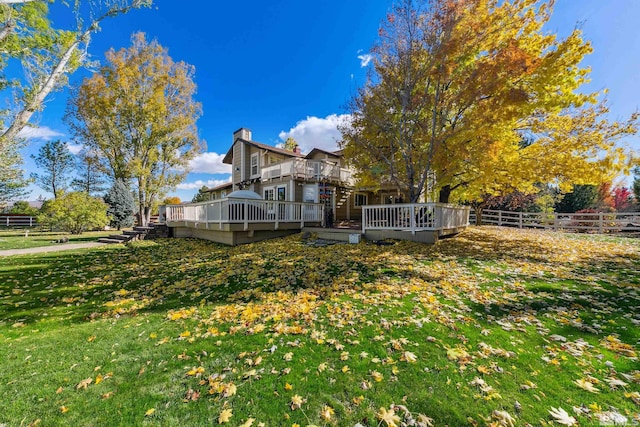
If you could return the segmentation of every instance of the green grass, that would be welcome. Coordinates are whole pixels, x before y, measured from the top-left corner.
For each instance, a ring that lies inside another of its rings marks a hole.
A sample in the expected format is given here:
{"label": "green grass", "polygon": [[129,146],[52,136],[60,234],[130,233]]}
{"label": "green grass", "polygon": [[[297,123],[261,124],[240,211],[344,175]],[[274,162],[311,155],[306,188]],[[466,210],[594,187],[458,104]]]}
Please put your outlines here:
{"label": "green grass", "polygon": [[[395,405],[395,414],[407,422],[423,414],[433,419],[435,425],[500,425],[498,410],[508,412],[517,425],[552,425],[551,408],[562,407],[582,425],[598,425],[607,412],[617,412],[632,423],[640,413],[640,244],[639,240],[574,238],[557,233],[473,227],[457,237],[433,246],[404,242],[385,247],[367,243],[310,248],[297,236],[231,248],[203,241],[175,239],[0,259],[0,424],[13,425],[157,425],[161,426],[216,425],[223,410],[233,410],[228,425],[240,425],[250,418],[268,425],[386,425],[378,416]],[[598,394],[578,387],[592,384]],[[578,416],[572,407],[585,408]],[[292,405],[299,395],[301,407]]]}
{"label": "green grass", "polygon": [[11,230],[0,231],[0,250],[21,249],[58,245],[55,241],[65,237],[69,239],[69,243],[79,243],[96,241],[99,237],[105,237],[111,234],[117,234],[120,232],[114,231],[106,231],[86,232],[79,235],[73,235],[68,233],[56,232],[50,232],[31,230],[18,230],[15,229]]}

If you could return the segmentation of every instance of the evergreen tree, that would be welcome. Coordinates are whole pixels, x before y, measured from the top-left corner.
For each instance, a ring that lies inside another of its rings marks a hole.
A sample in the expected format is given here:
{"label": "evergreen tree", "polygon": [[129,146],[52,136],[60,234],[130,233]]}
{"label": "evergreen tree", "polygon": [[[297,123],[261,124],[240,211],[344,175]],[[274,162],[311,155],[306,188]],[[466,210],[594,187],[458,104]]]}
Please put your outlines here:
{"label": "evergreen tree", "polygon": [[591,208],[596,201],[598,196],[598,187],[591,185],[575,185],[572,192],[567,193],[556,205],[556,212],[571,213],[586,209]]}
{"label": "evergreen tree", "polygon": [[210,199],[210,194],[206,191],[208,191],[208,187],[203,185],[194,196],[192,200],[192,203],[196,203],[200,202],[209,201]]}
{"label": "evergreen tree", "polygon": [[108,204],[107,214],[111,217],[111,225],[115,227],[119,230],[124,227],[131,227],[134,223],[134,217],[133,215],[136,209],[135,201],[125,182],[121,180],[116,180],[114,184],[104,197],[104,201]]}

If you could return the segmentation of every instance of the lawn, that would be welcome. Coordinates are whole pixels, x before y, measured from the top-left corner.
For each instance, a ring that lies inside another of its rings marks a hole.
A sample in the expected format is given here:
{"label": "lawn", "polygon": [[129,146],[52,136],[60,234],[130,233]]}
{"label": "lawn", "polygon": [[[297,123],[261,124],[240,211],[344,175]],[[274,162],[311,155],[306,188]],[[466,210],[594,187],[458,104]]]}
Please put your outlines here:
{"label": "lawn", "polygon": [[0,259],[0,425],[132,426],[137,425],[182,426],[202,425],[333,426],[446,426],[592,425],[640,422],[640,240],[482,227],[470,229],[435,246],[407,242],[310,247],[298,236],[231,248],[203,241],[174,239]]}
{"label": "lawn", "polygon": [[99,238],[108,236],[110,234],[119,233],[116,231],[106,231],[88,232],[78,235],[73,235],[68,233],[56,232],[48,232],[37,230],[18,230],[17,229],[0,231],[0,250],[17,249],[23,249],[27,248],[48,246],[62,244],[55,241],[66,237],[70,243],[78,243],[95,241]]}

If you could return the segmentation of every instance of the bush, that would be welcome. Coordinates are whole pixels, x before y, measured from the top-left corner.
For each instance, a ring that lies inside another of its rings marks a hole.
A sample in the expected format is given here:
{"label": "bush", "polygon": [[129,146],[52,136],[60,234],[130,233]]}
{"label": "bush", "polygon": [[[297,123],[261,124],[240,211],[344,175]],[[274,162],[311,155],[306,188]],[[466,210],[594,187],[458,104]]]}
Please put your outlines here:
{"label": "bush", "polygon": [[104,228],[109,222],[107,214],[107,205],[101,200],[90,196],[83,192],[73,192],[64,194],[56,199],[45,201],[38,217],[38,222],[53,229],[65,231],[75,234],[80,234],[85,231]]}

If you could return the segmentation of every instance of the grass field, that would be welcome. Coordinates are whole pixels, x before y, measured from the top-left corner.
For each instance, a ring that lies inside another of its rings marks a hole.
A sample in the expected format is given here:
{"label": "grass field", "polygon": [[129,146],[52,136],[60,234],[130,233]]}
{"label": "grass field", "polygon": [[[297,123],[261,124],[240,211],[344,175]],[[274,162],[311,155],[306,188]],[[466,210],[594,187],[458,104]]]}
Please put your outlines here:
{"label": "grass field", "polygon": [[309,247],[297,236],[231,248],[202,241],[176,239],[0,259],[0,425],[132,426],[137,425],[182,426],[217,425],[318,426],[452,426],[596,425],[640,421],[640,241],[487,227],[472,228],[433,247],[407,242]]}
{"label": "grass field", "polygon": [[14,230],[4,230],[0,231],[0,250],[19,249],[57,245],[54,241],[67,237],[71,243],[78,243],[95,241],[100,237],[105,237],[110,234],[119,233],[116,231],[106,231],[88,232],[78,235],[73,235],[68,233],[39,231],[29,230]]}

